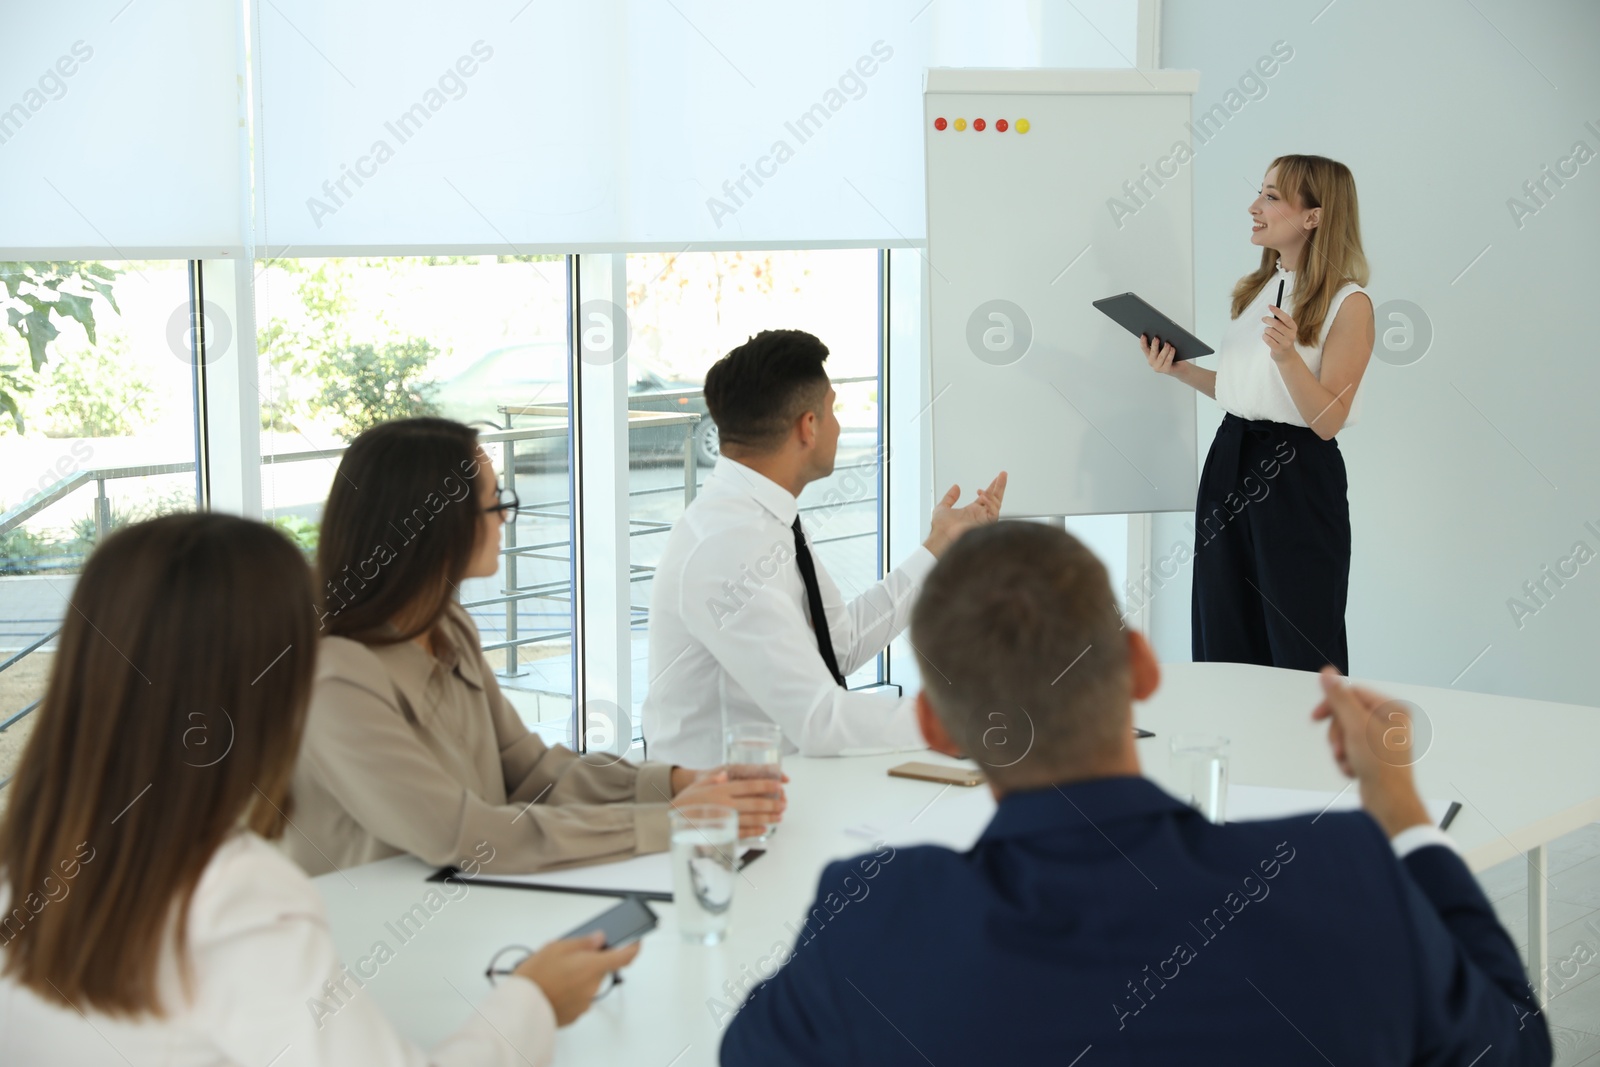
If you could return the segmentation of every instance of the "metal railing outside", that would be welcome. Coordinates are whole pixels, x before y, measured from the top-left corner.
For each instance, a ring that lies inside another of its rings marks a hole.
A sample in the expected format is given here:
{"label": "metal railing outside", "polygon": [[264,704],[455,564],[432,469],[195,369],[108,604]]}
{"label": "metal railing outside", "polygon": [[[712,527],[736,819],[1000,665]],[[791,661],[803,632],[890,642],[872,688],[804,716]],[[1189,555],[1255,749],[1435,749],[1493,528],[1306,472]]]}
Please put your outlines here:
{"label": "metal railing outside", "polygon": [[[515,439],[565,437],[571,432],[567,405],[504,405],[498,409],[506,421],[507,429],[497,433],[520,433],[528,436],[506,440],[504,463],[506,472],[516,471]],[[693,501],[698,485],[698,458],[694,440],[694,430],[701,417],[698,413],[675,414],[663,412],[629,410],[628,415],[628,434],[638,429],[683,426],[684,507]],[[485,651],[503,648],[506,652],[506,663],[501,675],[509,679],[527,673],[519,669],[518,649],[521,645],[572,637],[571,630],[550,633],[538,638],[519,639],[516,603],[508,596],[506,600],[506,641],[483,646]],[[506,584],[508,594],[517,588],[519,556],[526,554],[542,559],[562,559],[538,554],[542,550],[559,547],[567,542],[552,542],[530,546],[518,546],[515,523],[506,528],[506,543],[501,552],[506,558]],[[570,500],[535,501],[526,510],[541,517],[566,518],[571,516],[548,510],[570,504]],[[512,431],[514,417],[541,417],[552,421],[546,426]],[[548,583],[552,593],[564,592],[570,603],[572,591],[570,578],[562,582]],[[630,526],[646,526],[644,530],[630,530],[630,538],[664,524],[630,519]],[[484,606],[499,602],[499,597],[463,606]],[[481,439],[489,440],[495,434],[484,434]],[[560,600],[548,592],[546,598]],[[663,491],[678,492],[674,486]],[[641,580],[636,574],[631,580]]]}
{"label": "metal railing outside", "polygon": [[[518,578],[518,559],[525,557],[564,561],[564,557],[546,553],[567,544],[564,540],[518,546],[516,524],[509,524],[501,554],[507,562],[502,595],[463,603],[467,609],[506,605],[506,639],[483,645],[485,651],[505,650],[507,678],[524,673],[518,669],[518,649],[524,646],[572,638],[571,628],[526,636],[519,633],[518,605],[527,600],[571,600],[571,581],[565,580],[522,586]],[[195,472],[194,461],[101,467],[79,471],[0,514],[0,538],[58,502],[94,483],[94,544],[100,543],[113,526],[107,484],[123,480]],[[685,426],[685,502],[692,501],[697,484],[693,429],[700,416],[647,412],[630,414],[630,426]],[[504,446],[506,471],[514,478],[517,442],[567,435],[565,424],[484,431],[479,434],[479,442]],[[285,452],[262,457],[263,466],[340,458],[349,446],[335,447]],[[57,638],[62,630],[58,625],[0,663],[0,675]],[[39,705],[37,700],[0,721],[0,732],[22,720]],[[543,517],[566,518],[547,509],[567,501],[544,503]],[[69,556],[62,561],[67,567],[82,561]],[[529,511],[540,516],[539,504]]]}
{"label": "metal railing outside", "polygon": [[[525,646],[573,638],[571,627],[531,636],[521,635],[518,605],[532,599],[571,603],[572,585],[570,578],[528,586],[520,585],[518,562],[524,558],[564,563],[567,557],[549,554],[551,550],[570,546],[566,540],[518,545],[516,523],[508,524],[501,553],[505,560],[505,578],[500,595],[463,603],[467,609],[505,605],[505,640],[482,645],[484,652],[504,650],[506,662],[501,674],[508,678],[521,676],[518,650]],[[79,471],[0,515],[0,537],[93,482],[96,488],[93,505],[94,543],[100,543],[113,524],[107,484],[122,480],[195,472],[194,461],[92,468]],[[525,406],[501,406],[507,427],[479,433],[482,444],[502,444],[506,476],[515,478],[517,443],[569,435],[565,405]],[[629,411],[629,430],[683,426],[684,506],[696,498],[699,468],[693,430],[702,417],[697,413]],[[342,457],[348,446],[285,452],[262,457],[263,466]],[[60,635],[59,625],[0,663],[0,675]],[[536,501],[521,510],[536,518],[565,519],[570,516],[556,509],[571,505],[569,500]],[[670,531],[671,522],[629,518],[629,538]],[[0,721],[0,733],[21,720],[39,706],[37,700]],[[630,563],[630,583],[649,581],[656,568]],[[511,422],[517,415],[552,419],[550,425],[515,428]],[[681,491],[671,486],[629,490],[628,497],[636,498]],[[874,535],[871,531],[818,540],[818,545]],[[839,385],[875,381],[875,376],[837,379]],[[648,608],[634,607],[635,624],[647,621]],[[846,503],[853,505],[876,501],[876,493]],[[840,469],[871,469],[876,464],[864,463]]]}

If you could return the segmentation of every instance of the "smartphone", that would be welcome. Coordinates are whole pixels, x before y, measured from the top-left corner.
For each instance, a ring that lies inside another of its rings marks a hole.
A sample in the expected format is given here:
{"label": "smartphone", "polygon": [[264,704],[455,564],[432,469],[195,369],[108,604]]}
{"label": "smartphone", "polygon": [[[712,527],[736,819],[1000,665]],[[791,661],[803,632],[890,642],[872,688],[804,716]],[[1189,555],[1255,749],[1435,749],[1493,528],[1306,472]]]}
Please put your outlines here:
{"label": "smartphone", "polygon": [[617,905],[563,935],[562,939],[582,937],[596,930],[603,931],[605,938],[604,948],[619,948],[640,939],[658,925],[658,917],[640,897],[630,896]]}
{"label": "smartphone", "polygon": [[920,762],[908,762],[889,769],[888,775],[968,787],[980,785],[984,780],[983,775],[976,769],[956,767]]}

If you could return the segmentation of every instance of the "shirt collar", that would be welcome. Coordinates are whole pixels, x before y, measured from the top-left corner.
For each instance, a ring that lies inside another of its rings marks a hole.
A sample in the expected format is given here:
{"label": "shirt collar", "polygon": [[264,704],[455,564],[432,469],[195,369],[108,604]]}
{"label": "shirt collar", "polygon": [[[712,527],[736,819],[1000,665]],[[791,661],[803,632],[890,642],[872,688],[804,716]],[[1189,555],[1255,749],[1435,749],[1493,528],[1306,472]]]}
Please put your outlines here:
{"label": "shirt collar", "polygon": [[448,670],[453,670],[472,687],[480,690],[484,688],[475,648],[469,646],[470,633],[456,614],[465,615],[465,611],[458,605],[452,604],[447,606],[436,627],[434,642],[436,659]]}
{"label": "shirt collar", "polygon": [[735,460],[723,456],[713,469],[710,479],[730,492],[752,499],[770,513],[785,526],[792,526],[798,514],[798,500],[790,491],[759,472]]}
{"label": "shirt collar", "polygon": [[1020,837],[1090,828],[1167,813],[1193,813],[1193,809],[1168,794],[1150,780],[1141,776],[1120,776],[1072,782],[1003,795],[999,801],[997,812],[979,840]]}
{"label": "shirt collar", "polygon": [[471,688],[483,690],[484,684],[474,657],[460,649],[461,631],[454,623],[451,608],[447,608],[436,625],[434,633],[434,651],[431,655],[412,639],[381,646],[374,646],[374,650],[389,669],[397,687],[415,706],[424,701],[429,682],[436,667],[448,671],[454,670]]}

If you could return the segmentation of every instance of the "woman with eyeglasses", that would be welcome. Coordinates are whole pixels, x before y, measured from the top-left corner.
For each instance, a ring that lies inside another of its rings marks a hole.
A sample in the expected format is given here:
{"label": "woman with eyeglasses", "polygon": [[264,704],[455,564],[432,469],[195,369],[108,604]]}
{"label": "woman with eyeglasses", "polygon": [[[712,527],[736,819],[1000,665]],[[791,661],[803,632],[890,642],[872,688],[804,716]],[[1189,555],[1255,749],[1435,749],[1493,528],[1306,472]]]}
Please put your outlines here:
{"label": "woman with eyeglasses", "polygon": [[[400,1036],[364,991],[352,991],[333,944],[323,900],[310,879],[272,844],[294,813],[289,785],[311,690],[317,643],[310,570],[281,534],[261,524],[214,513],[162,517],[114,533],[90,558],[71,595],[48,685],[0,822],[0,1065],[299,1065],[547,1065],[557,1029],[585,1011],[605,975],[633,960],[639,945],[604,952],[595,938],[555,942],[526,958],[480,1002],[463,1027],[427,1054]],[[340,983],[346,995],[330,1011],[313,1009]]]}
{"label": "woman with eyeglasses", "polygon": [[580,756],[529,731],[498,685],[458,593],[462,580],[497,574],[502,526],[516,517],[516,496],[498,489],[493,469],[472,428],[443,418],[412,418],[378,425],[355,438],[338,468],[324,511],[318,553],[323,639],[305,738],[293,783],[299,809],[284,841],[291,855],[314,875],[407,852],[440,866],[475,864],[500,873],[528,872],[557,865],[614,860],[669,848],[669,807],[717,803],[738,810],[743,835],[754,836],[781,817],[785,796],[778,780],[729,780],[724,770],[701,772],[654,762],[634,764],[610,755]]}

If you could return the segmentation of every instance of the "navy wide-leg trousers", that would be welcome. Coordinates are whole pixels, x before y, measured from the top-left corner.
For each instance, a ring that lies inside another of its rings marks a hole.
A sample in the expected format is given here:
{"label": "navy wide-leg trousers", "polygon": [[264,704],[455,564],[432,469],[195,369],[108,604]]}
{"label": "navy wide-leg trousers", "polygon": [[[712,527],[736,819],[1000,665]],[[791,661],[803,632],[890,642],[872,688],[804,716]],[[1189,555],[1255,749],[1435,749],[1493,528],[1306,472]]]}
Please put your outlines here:
{"label": "navy wide-leg trousers", "polygon": [[1229,413],[1217,431],[1200,478],[1195,517],[1195,563],[1192,597],[1192,651],[1194,660],[1240,662],[1314,671],[1331,662],[1343,675],[1349,672],[1345,618],[1351,543],[1345,464],[1335,440],[1324,441],[1308,428],[1269,421],[1244,420]]}

